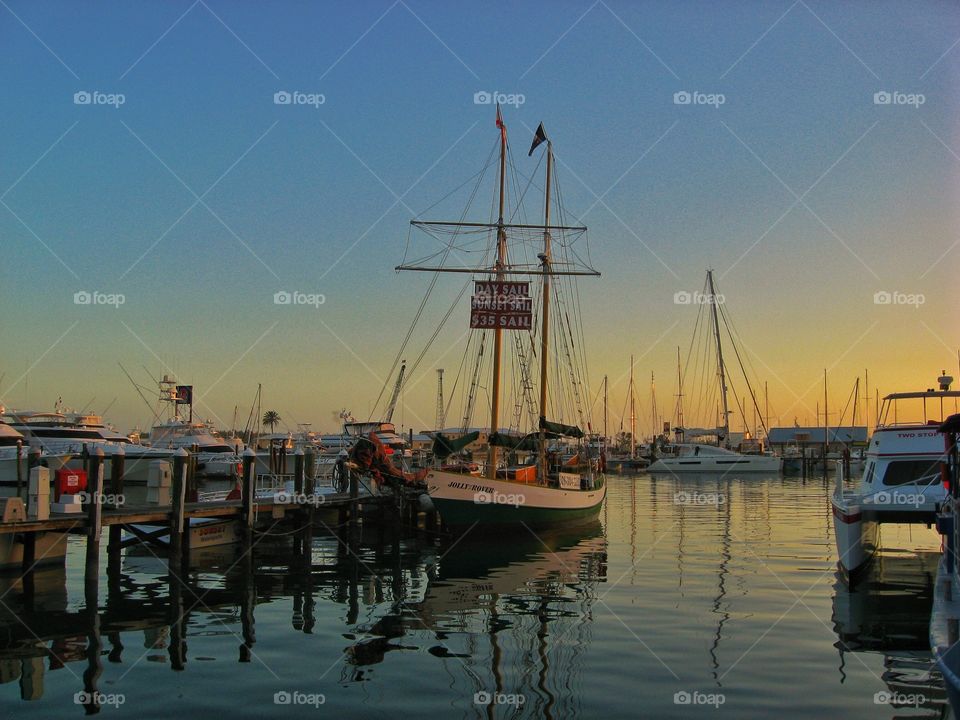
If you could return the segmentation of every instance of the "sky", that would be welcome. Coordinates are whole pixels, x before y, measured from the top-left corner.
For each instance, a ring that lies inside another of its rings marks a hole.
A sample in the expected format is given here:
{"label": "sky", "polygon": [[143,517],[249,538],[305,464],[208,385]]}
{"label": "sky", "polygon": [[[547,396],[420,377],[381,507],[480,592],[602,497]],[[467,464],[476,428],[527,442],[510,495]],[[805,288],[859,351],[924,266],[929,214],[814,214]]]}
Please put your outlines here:
{"label": "sky", "polygon": [[[303,422],[331,432],[343,407],[362,419],[372,410],[429,278],[392,270],[402,260],[410,221],[480,169],[497,137],[492,106],[475,102],[476,93],[503,93],[503,114],[518,167],[537,167],[525,154],[536,124],[543,121],[554,144],[566,210],[589,227],[591,258],[603,277],[581,283],[592,398],[607,374],[613,423],[618,423],[634,354],[641,413],[649,413],[648,375],[655,373],[660,409],[671,415],[677,346],[688,347],[698,308],[676,301],[677,293],[698,291],[710,267],[760,381],[768,384],[772,422],[814,424],[827,368],[831,407],[841,407],[856,379],[869,369],[871,394],[930,388],[942,368],[957,374],[958,335],[950,283],[958,258],[960,12],[949,2],[538,2],[518,3],[368,2],[24,2],[0,3],[0,247],[0,399],[7,407],[49,409],[59,397],[68,406],[103,411],[121,430],[149,424],[150,413],[119,365],[145,386],[165,372],[195,386],[199,414],[229,427],[236,407],[241,426],[262,383],[262,408],[278,410],[287,428]],[[394,420],[420,431],[434,424],[435,368],[450,360],[444,344],[408,382]],[[433,218],[457,217],[456,196],[431,211]],[[276,304],[276,292],[301,293],[304,304]]]}

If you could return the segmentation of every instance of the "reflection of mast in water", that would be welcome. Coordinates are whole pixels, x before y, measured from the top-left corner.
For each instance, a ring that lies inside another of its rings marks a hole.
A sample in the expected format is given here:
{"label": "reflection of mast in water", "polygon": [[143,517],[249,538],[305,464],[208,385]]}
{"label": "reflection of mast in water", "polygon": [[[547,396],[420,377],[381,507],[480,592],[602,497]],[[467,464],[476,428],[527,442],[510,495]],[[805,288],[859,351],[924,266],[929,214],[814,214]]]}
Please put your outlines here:
{"label": "reflection of mast in water", "polygon": [[[721,604],[727,592],[726,587],[726,576],[728,572],[728,565],[731,559],[731,535],[730,531],[731,519],[731,505],[728,493],[724,503],[725,511],[723,538],[721,546],[721,561],[719,566],[720,570],[718,576],[718,593],[714,601],[712,612],[721,616],[720,617],[710,650],[713,677],[718,687],[722,687],[721,678],[718,674],[719,664],[717,653],[722,636],[722,628],[730,617],[730,613],[725,609],[721,611]],[[727,490],[731,487],[728,481]],[[721,497],[718,491],[717,498]]]}

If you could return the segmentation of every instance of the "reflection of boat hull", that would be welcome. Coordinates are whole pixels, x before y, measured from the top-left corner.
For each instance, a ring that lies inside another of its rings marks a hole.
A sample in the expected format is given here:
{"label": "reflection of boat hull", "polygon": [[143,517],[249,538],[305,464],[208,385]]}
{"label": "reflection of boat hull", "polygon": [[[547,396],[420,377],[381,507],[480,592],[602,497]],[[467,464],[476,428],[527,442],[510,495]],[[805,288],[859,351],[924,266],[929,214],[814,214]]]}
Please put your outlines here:
{"label": "reflection of boat hull", "polygon": [[[36,566],[64,563],[67,543],[67,532],[43,532],[36,534],[35,561]],[[22,567],[24,546],[20,535],[13,533],[0,534],[0,570],[18,569]]]}
{"label": "reflection of boat hull", "polygon": [[477,478],[470,475],[435,471],[428,472],[426,480],[430,497],[439,512],[444,523],[450,526],[485,525],[497,526],[526,524],[532,526],[540,526],[592,517],[598,513],[606,492],[605,484],[590,490],[569,490],[488,478]]}
{"label": "reflection of boat hull", "polygon": [[834,529],[838,555],[838,562],[841,569],[848,577],[866,566],[873,556],[879,544],[879,525],[876,521],[865,518],[861,508],[857,505],[843,503],[834,498],[832,504]]}
{"label": "reflection of boat hull", "polygon": [[940,561],[934,593],[933,609],[931,613],[929,632],[931,649],[942,675],[951,705],[955,709],[960,708],[960,641],[960,636],[957,629],[960,622],[960,598],[956,595],[952,576],[946,566],[948,553],[944,553]]}
{"label": "reflection of boat hull", "polygon": [[758,473],[775,474],[779,472],[781,464],[780,458],[772,456],[739,456],[731,457],[724,455],[713,456],[660,458],[650,465],[647,472],[676,474],[689,473]]}

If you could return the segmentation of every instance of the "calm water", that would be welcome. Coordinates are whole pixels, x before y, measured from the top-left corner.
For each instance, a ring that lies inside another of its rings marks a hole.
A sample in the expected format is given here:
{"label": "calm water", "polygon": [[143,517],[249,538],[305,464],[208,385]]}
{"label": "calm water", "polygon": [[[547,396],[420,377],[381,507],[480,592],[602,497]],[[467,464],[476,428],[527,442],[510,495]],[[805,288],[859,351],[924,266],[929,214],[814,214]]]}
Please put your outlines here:
{"label": "calm water", "polygon": [[[368,531],[356,557],[331,537],[314,537],[311,571],[293,562],[289,536],[269,536],[255,546],[256,572],[229,552],[205,556],[176,599],[161,561],[148,555],[125,557],[122,576],[101,580],[97,620],[84,608],[83,542],[72,538],[67,570],[37,572],[30,611],[21,582],[0,581],[0,707],[5,717],[79,717],[88,711],[73,699],[92,680],[102,693],[100,713],[107,717],[244,717],[289,716],[481,718],[486,717],[804,717],[941,717],[943,692],[928,660],[927,625],[936,559],[937,536],[924,528],[885,530],[884,541],[904,550],[884,552],[863,585],[852,593],[836,579],[828,481],[791,479],[661,479],[611,477],[607,502],[598,522],[567,531],[437,543],[413,537],[397,542]],[[924,697],[917,709],[875,703],[875,694],[887,692]],[[183,624],[170,626],[178,602],[187,613]],[[88,642],[99,635],[99,651]]]}

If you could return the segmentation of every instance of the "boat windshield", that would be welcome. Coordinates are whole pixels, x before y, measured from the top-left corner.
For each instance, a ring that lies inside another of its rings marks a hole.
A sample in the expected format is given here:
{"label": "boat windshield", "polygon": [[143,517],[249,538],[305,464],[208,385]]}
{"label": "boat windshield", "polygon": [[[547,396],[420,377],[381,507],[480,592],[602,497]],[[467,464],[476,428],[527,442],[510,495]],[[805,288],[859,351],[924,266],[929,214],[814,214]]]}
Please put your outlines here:
{"label": "boat windshield", "polygon": [[941,481],[940,460],[919,459],[915,460],[898,460],[890,462],[886,469],[883,479],[883,485],[892,486],[914,484],[923,486],[937,484]]}
{"label": "boat windshield", "polygon": [[879,417],[878,427],[894,427],[898,426],[939,424],[950,415],[960,412],[960,392],[954,391],[939,392],[931,391],[914,393],[895,393],[884,398]]}

